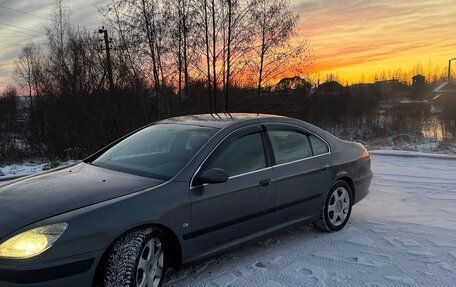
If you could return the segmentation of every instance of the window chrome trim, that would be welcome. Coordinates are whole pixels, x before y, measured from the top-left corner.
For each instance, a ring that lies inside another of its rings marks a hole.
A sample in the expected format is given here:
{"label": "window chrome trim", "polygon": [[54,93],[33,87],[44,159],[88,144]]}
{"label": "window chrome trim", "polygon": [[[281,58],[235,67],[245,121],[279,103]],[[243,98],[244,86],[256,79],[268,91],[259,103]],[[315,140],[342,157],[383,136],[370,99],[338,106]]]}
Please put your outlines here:
{"label": "window chrome trim", "polygon": [[[327,155],[331,155],[331,147],[327,141],[320,136],[309,130],[301,126],[289,123],[271,122],[266,123],[259,123],[260,126],[269,125],[276,125],[291,126],[300,129],[304,132],[309,133],[307,134],[313,135],[321,140],[326,144],[328,148],[328,152],[321,154],[296,160],[289,162],[279,164],[275,164],[269,167],[264,168],[228,177],[228,180],[239,177],[252,174],[274,168],[297,163],[308,160]],[[198,174],[204,164],[207,160],[223,141],[234,133],[246,128],[259,124],[257,123],[254,124],[250,125],[239,128],[231,132],[222,139],[211,151],[205,158],[192,177],[189,186],[190,190],[196,188],[204,187],[210,184],[196,185],[198,186],[192,186],[195,176]],[[268,133],[267,126],[264,132]],[[270,151],[274,154],[274,150]],[[276,181],[273,178],[272,182]],[[266,135],[269,137],[269,134]]]}
{"label": "window chrome trim", "polygon": [[253,174],[258,172],[265,171],[271,169],[272,169],[273,166],[269,166],[269,167],[262,168],[257,170],[255,170],[248,172],[243,173],[235,175],[229,177],[228,179],[231,179],[247,175]]}
{"label": "window chrome trim", "polygon": [[290,164],[292,164],[307,160],[313,159],[319,157],[332,154],[329,152],[326,153],[317,155],[300,159],[292,161],[279,164],[276,164],[271,167],[279,167],[284,166]]}

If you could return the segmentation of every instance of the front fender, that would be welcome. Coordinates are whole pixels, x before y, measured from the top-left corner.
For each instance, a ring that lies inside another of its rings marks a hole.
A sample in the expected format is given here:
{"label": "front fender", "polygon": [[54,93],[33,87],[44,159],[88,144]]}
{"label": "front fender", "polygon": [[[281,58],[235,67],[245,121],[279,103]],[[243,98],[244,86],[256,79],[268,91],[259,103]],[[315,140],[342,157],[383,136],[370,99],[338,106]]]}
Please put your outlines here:
{"label": "front fender", "polygon": [[165,226],[176,234],[183,252],[182,256],[188,256],[184,251],[192,249],[182,239],[183,223],[190,222],[190,202],[188,192],[188,183],[169,182],[154,188],[114,199],[72,211],[35,223],[13,233],[10,237],[33,228],[56,223],[67,222],[69,226],[63,235],[51,248],[35,258],[24,261],[9,262],[13,264],[29,264],[33,262],[43,262],[77,256],[88,253],[106,250],[120,235],[138,226],[156,224]]}

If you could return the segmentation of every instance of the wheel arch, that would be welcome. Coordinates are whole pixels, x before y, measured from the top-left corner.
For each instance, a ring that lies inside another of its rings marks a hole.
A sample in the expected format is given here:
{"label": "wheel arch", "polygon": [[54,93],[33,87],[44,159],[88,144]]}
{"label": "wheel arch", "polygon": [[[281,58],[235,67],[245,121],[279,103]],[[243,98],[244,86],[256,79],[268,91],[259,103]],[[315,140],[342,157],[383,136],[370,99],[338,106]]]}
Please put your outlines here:
{"label": "wheel arch", "polygon": [[343,181],[347,183],[349,186],[351,190],[352,201],[354,201],[356,192],[356,187],[354,181],[349,175],[345,174],[344,175],[340,175],[340,176],[336,178],[335,182],[339,181]]}
{"label": "wheel arch", "polygon": [[135,230],[149,227],[153,227],[158,229],[162,232],[165,237],[168,250],[170,258],[169,266],[175,269],[179,267],[182,261],[182,247],[177,236],[174,231],[170,228],[161,224],[154,223],[150,224],[145,224],[137,226],[126,231],[121,234],[114,239],[106,249],[103,254],[97,265],[94,276],[93,281],[93,287],[103,287],[102,277],[103,279],[103,270],[105,266],[111,248],[116,241],[124,235]]}

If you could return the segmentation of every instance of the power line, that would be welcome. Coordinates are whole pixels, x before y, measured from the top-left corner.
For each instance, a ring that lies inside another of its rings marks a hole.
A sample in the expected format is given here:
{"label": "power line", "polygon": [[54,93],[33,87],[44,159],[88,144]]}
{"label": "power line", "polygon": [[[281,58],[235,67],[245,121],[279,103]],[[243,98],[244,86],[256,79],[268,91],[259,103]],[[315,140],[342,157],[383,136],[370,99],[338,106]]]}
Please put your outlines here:
{"label": "power line", "polygon": [[20,10],[14,9],[9,7],[3,6],[5,5],[0,5],[0,8],[2,8],[17,12],[17,13],[21,13],[23,14],[32,16],[40,18],[47,20],[49,20],[51,19],[43,16],[38,15],[28,12]]}
{"label": "power line", "polygon": [[[17,44],[0,44],[0,48],[4,48],[15,47],[17,48],[19,43]],[[42,46],[48,44],[46,43],[41,43],[33,42],[34,46]]]}
{"label": "power line", "polygon": [[47,37],[44,35],[39,35],[33,34],[29,32],[23,31],[13,30],[9,28],[3,27],[0,28],[2,29],[16,33],[22,34],[22,36],[24,35],[28,36],[39,37]]}
{"label": "power line", "polygon": [[2,22],[0,22],[0,25],[3,25],[12,27],[17,29],[21,29],[35,33],[43,34],[45,35],[46,33],[39,31],[31,29],[20,27],[15,25],[9,24]]}
{"label": "power line", "polygon": [[[7,48],[0,47],[0,51],[18,51],[18,52],[22,51],[22,48],[17,48],[13,47]],[[40,50],[45,50],[45,47],[35,47],[35,49]]]}
{"label": "power line", "polygon": [[[52,19],[48,17],[42,16],[25,11],[11,8],[3,5],[0,5],[0,8],[2,8],[17,12],[17,13],[21,13],[27,15],[34,16],[45,20],[52,21],[53,21]],[[74,24],[68,23],[71,26],[79,28],[85,28],[85,26],[82,26]],[[97,25],[92,25],[92,27],[99,26]]]}
{"label": "power line", "polygon": [[[25,40],[29,40],[31,38],[25,38],[24,39],[25,35],[0,35],[0,39],[3,38],[9,38],[7,39],[14,38],[21,38]],[[35,36],[40,37],[44,37],[46,36],[32,35]],[[18,39],[16,40],[20,40],[22,39]],[[11,29],[10,31],[12,31]]]}

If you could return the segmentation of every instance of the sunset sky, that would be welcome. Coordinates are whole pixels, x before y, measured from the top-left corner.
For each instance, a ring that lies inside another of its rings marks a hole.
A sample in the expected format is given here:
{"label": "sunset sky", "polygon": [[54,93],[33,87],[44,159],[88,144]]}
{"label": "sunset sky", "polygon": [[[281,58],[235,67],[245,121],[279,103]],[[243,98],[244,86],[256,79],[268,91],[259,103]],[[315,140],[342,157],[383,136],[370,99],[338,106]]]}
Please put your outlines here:
{"label": "sunset sky", "polygon": [[[456,0],[371,0],[367,1],[355,0],[291,0],[292,4],[301,12],[300,33],[310,38],[315,57],[314,71],[324,78],[325,74],[334,73],[342,80],[352,83],[371,80],[374,73],[384,70],[400,68],[407,70],[419,63],[426,67],[430,63],[445,69],[450,58],[456,57]],[[23,45],[32,40],[41,45],[45,44],[44,28],[55,0],[1,0],[0,5],[0,90],[12,81],[11,74],[14,69],[14,61]],[[72,11],[72,23],[96,30],[100,25],[95,7],[107,1],[83,0],[66,0]]]}

